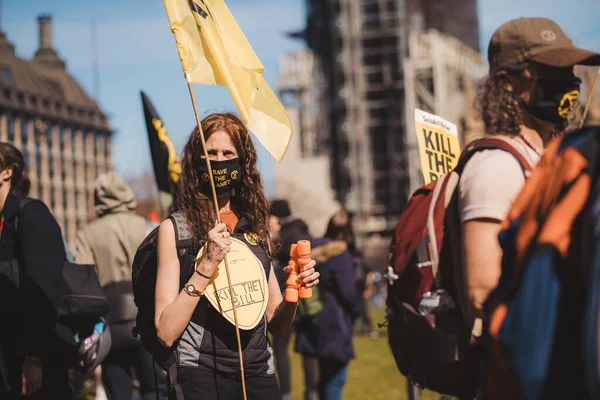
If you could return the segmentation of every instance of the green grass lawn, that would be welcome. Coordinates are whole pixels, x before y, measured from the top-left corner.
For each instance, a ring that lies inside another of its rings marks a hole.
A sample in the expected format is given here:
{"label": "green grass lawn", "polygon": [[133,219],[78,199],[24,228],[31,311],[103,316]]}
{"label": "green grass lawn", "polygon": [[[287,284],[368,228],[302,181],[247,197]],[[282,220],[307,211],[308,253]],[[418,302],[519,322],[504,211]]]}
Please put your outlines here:
{"label": "green grass lawn", "polygon": [[[357,336],[354,340],[356,358],[350,362],[348,380],[344,388],[343,398],[349,400],[367,399],[372,400],[402,400],[407,398],[406,379],[400,373],[397,368],[387,341],[387,327],[378,328],[379,336],[376,340],[366,336]],[[303,400],[303,385],[304,381],[300,355],[293,351],[293,345],[294,339],[292,338],[290,351],[292,367],[292,395],[294,400]],[[375,308],[371,310],[372,321],[374,325],[384,322],[384,309]],[[426,400],[438,400],[440,395],[433,392],[424,391],[420,398]]]}

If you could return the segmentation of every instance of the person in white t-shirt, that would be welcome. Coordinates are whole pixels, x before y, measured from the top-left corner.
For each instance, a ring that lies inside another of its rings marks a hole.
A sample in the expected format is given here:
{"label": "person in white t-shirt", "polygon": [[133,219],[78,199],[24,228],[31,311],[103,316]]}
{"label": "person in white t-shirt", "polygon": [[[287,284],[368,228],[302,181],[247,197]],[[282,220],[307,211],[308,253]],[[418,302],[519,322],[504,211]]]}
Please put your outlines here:
{"label": "person in white t-shirt", "polygon": [[[522,154],[532,167],[538,162],[545,146],[557,133],[564,132],[567,127],[567,122],[579,95],[580,80],[574,75],[573,68],[575,64],[600,65],[600,55],[574,46],[558,25],[550,20],[542,18],[521,18],[504,23],[494,34],[488,47],[489,76],[481,88],[478,103],[486,129],[486,133],[507,141]],[[463,262],[468,295],[476,318],[480,315],[482,306],[489,294],[496,286],[500,277],[502,252],[498,240],[501,221],[505,218],[514,199],[525,182],[524,172],[514,155],[502,150],[485,150],[474,155],[465,166],[459,183],[462,232]]]}

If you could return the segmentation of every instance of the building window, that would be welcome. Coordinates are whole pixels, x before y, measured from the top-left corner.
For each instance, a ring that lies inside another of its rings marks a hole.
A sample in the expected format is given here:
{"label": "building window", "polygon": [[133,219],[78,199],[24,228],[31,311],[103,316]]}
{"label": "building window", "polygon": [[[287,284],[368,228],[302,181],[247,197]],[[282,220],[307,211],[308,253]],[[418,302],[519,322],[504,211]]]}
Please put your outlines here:
{"label": "building window", "polygon": [[23,145],[21,149],[20,149],[23,155],[25,164],[27,169],[29,169],[31,172],[31,167],[29,161],[29,152],[26,145]]}
{"label": "building window", "polygon": [[59,81],[50,79],[48,79],[47,78],[46,83],[50,85],[55,94],[61,97],[64,97],[64,92],[62,86]]}
{"label": "building window", "polygon": [[13,141],[14,143],[14,137],[15,127],[13,115],[10,111],[6,113],[7,123],[7,131],[8,141],[12,143]]}
{"label": "building window", "polygon": [[59,160],[55,158],[55,156],[51,153],[50,157],[48,159],[48,169],[50,180],[53,181],[55,174],[55,169],[59,164]]}
{"label": "building window", "polygon": [[379,5],[376,3],[372,4],[367,4],[363,6],[364,13],[367,14],[378,14],[379,12]]}
{"label": "building window", "polygon": [[382,72],[373,72],[375,73],[370,73],[367,75],[367,79],[369,83],[383,83],[384,77]]}
{"label": "building window", "polygon": [[383,177],[375,179],[374,184],[374,198],[375,206],[382,206],[384,207],[388,205],[389,199],[389,189],[390,185],[388,177]]}
{"label": "building window", "polygon": [[42,162],[39,146],[36,146],[36,172],[37,182],[38,192],[38,196],[41,200],[43,197],[43,192],[42,171],[43,167]]}
{"label": "building window", "polygon": [[[68,196],[67,193],[69,189],[65,188],[64,187],[62,195],[63,205],[63,210],[65,211],[65,215],[68,215],[67,211],[70,211],[68,207],[67,196]],[[71,188],[70,190],[72,190]]]}
{"label": "building window", "polygon": [[377,37],[375,38],[371,38],[363,39],[362,42],[362,46],[365,47],[378,47],[382,46],[383,42],[382,38],[381,37]]}
{"label": "building window", "polygon": [[15,84],[10,68],[3,66],[4,67],[0,67],[0,79],[2,80],[4,84],[8,86],[15,87]]}
{"label": "building window", "polygon": [[380,65],[383,63],[383,59],[381,55],[370,55],[368,56],[364,56],[363,58],[363,62],[367,65]]}
{"label": "building window", "polygon": [[66,151],[69,149],[72,149],[71,133],[69,129],[65,127],[61,127],[60,130],[60,140],[61,156],[64,156]]}

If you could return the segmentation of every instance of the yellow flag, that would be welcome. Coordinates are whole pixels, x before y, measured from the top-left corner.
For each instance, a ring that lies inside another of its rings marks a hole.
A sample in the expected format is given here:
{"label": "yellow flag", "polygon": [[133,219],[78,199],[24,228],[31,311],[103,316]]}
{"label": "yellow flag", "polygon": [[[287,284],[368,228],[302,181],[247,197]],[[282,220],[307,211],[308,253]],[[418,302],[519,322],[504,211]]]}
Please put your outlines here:
{"label": "yellow flag", "polygon": [[291,125],[285,109],[261,74],[264,68],[223,0],[163,0],[170,26],[175,38],[179,55],[186,78],[192,83],[224,85],[228,88],[242,118],[249,129],[278,161],[282,159],[291,137]]}

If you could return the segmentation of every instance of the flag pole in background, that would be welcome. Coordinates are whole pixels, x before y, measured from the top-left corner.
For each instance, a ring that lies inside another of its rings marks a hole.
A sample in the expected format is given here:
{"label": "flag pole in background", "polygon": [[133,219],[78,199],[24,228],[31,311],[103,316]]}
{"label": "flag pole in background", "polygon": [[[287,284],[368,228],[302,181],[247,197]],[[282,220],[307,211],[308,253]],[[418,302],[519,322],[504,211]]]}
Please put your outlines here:
{"label": "flag pole in background", "polygon": [[[207,153],[204,135],[192,85],[194,83],[201,84],[222,85],[227,87],[246,126],[256,137],[277,161],[281,160],[291,138],[291,125],[285,109],[262,75],[264,68],[223,0],[163,0],[170,27],[174,35],[182,67],[190,95],[207,165],[217,219],[220,223],[218,203],[212,175],[212,167]],[[246,400],[243,357],[236,306],[232,300],[233,314],[238,346],[243,395]],[[224,261],[230,298],[234,299],[227,256]]]}

